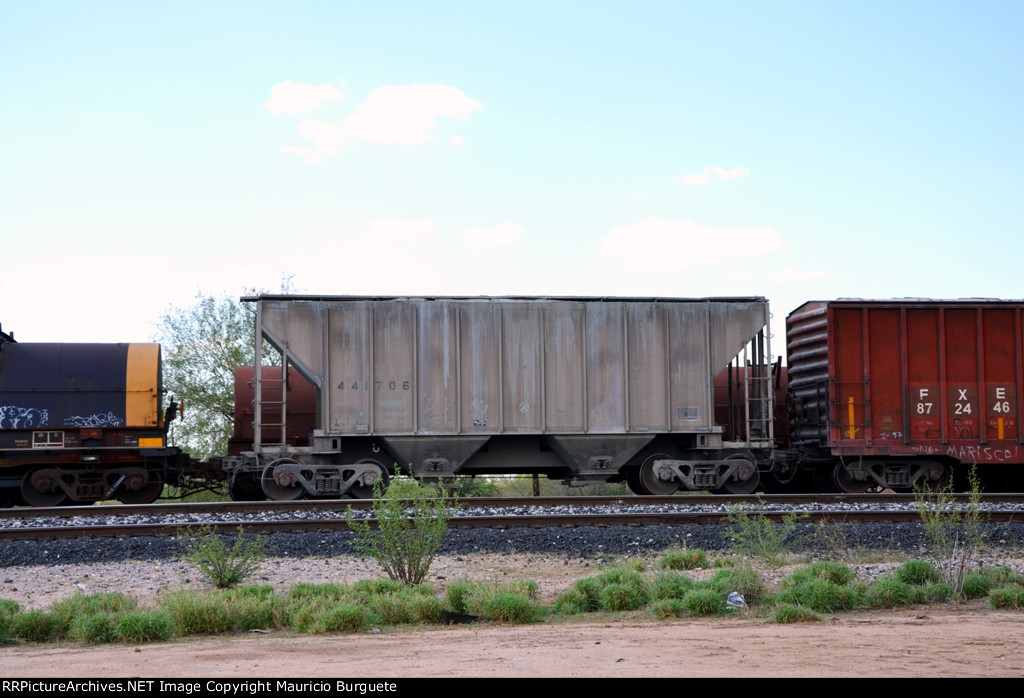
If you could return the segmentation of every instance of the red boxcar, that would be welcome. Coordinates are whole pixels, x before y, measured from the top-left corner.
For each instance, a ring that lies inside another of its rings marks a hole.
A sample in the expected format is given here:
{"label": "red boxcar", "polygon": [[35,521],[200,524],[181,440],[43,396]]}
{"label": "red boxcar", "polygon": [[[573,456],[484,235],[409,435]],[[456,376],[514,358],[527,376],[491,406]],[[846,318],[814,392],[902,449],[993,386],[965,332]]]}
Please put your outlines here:
{"label": "red boxcar", "polygon": [[787,346],[791,416],[790,437],[804,461],[820,471],[830,469],[840,489],[857,492],[875,486],[907,489],[916,483],[941,484],[953,473],[969,465],[994,466],[1024,464],[1019,422],[1024,346],[1022,339],[1022,301],[975,299],[951,300],[842,300],[806,302],[787,317]]}

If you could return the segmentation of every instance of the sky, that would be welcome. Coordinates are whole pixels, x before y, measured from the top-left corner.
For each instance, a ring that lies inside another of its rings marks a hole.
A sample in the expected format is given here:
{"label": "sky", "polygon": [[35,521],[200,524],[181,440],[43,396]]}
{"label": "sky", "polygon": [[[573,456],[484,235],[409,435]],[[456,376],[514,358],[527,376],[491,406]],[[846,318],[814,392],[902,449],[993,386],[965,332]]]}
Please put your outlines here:
{"label": "sky", "polygon": [[781,321],[806,300],[841,298],[1022,298],[1024,161],[1024,3],[1014,0],[934,1],[534,1],[126,2],[0,2],[0,327],[22,342],[149,342],[167,309],[192,305],[198,294],[237,298],[253,291],[278,292],[285,279],[297,292],[328,295],[765,296],[773,311],[774,354],[784,353]]}

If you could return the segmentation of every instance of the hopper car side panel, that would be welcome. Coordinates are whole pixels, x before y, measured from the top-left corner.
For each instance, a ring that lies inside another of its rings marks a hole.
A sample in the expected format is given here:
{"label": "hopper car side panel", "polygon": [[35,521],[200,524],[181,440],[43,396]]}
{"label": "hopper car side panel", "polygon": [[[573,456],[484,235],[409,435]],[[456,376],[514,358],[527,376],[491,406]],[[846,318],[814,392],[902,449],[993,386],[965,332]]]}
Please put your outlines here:
{"label": "hopper car side panel", "polygon": [[[623,479],[630,469],[660,470],[648,483],[673,488],[686,483],[697,462],[724,460],[721,426],[715,422],[714,377],[760,336],[759,351],[768,352],[763,340],[769,311],[765,299],[397,298],[262,296],[248,300],[256,302],[259,331],[317,389],[317,424],[308,452],[272,435],[270,413],[261,411],[263,387],[257,380],[253,452],[239,469],[259,474],[271,496],[300,496],[291,488],[300,486],[314,497],[342,493],[374,471],[410,467],[420,476],[521,472],[602,481]],[[761,376],[754,408],[760,428],[735,433],[755,433],[759,448],[771,447],[771,391],[768,377]],[[717,486],[754,457],[718,469],[710,481]]]}

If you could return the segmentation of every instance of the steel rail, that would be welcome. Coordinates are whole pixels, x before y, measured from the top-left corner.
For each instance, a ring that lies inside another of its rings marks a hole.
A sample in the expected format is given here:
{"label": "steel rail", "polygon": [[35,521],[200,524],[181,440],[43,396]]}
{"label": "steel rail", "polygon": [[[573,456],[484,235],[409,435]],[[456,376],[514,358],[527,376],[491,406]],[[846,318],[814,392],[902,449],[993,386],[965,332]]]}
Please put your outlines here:
{"label": "steel rail", "polygon": [[[651,506],[741,506],[762,505],[827,506],[831,504],[866,504],[883,505],[917,502],[917,495],[908,493],[892,494],[862,494],[700,495],[668,496],[563,496],[501,498],[487,497],[459,498],[458,503],[461,509],[492,508],[620,506],[646,507]],[[363,510],[372,508],[373,500],[357,499],[327,500],[177,503],[163,503],[127,505],[121,504],[48,507],[44,508],[22,507],[0,509],[0,519],[71,518],[75,517],[196,514],[217,514],[267,512],[304,512]],[[1024,504],[1024,494],[996,493],[982,496],[980,504],[991,503]],[[951,502],[967,503],[969,494],[947,495]]]}
{"label": "steel rail", "polygon": [[[347,520],[342,518],[296,520],[158,523],[51,526],[0,529],[0,541],[65,539],[89,537],[149,537],[172,536],[204,529],[220,534],[231,535],[240,531],[257,534],[326,532],[351,530]],[[727,512],[654,512],[644,513],[477,516],[459,516],[448,519],[448,527],[454,529],[493,528],[499,529],[556,527],[667,526],[681,525],[728,524],[732,514]],[[749,515],[763,515],[766,520],[779,521],[795,514],[800,522],[864,523],[869,522],[895,523],[921,521],[917,511],[769,511],[747,510]],[[1024,520],[1024,513],[981,510],[980,517],[987,522],[1006,522]],[[375,519],[365,519],[372,526],[376,526]]]}

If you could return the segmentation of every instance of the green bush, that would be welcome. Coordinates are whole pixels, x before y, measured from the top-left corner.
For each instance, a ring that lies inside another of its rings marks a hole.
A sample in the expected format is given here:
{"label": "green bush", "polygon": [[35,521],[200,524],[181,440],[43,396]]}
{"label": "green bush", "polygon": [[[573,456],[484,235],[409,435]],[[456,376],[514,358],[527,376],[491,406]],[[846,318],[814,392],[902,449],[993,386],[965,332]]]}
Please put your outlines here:
{"label": "green bush", "polygon": [[212,527],[204,526],[197,529],[184,529],[179,532],[179,541],[182,546],[182,550],[179,555],[180,559],[194,566],[207,582],[220,589],[235,587],[255,573],[266,557],[265,551],[266,545],[263,539],[251,539],[244,535],[241,525],[232,544],[228,544],[223,536],[217,535]]}
{"label": "green bush", "polygon": [[291,616],[289,626],[297,632],[309,634],[348,633],[365,632],[373,621],[370,613],[363,604],[347,602],[338,602],[323,605],[309,606],[298,608]]}
{"label": "green bush", "polygon": [[348,599],[355,600],[360,596],[349,586],[338,583],[324,583],[320,584],[301,582],[294,585],[289,594],[289,600],[301,602],[306,600],[319,599],[335,600]]}
{"label": "green bush", "polygon": [[458,583],[456,591],[451,591],[451,585],[446,592],[446,599],[452,612],[476,616],[481,619],[502,623],[528,623],[535,622],[543,617],[544,610],[536,596],[536,582],[518,582],[508,585],[501,585],[479,582]]}
{"label": "green bush", "polygon": [[70,626],[67,635],[68,639],[93,644],[101,644],[117,642],[119,638],[118,633],[117,623],[113,614],[102,612],[96,612],[77,616],[71,620]]}
{"label": "green bush", "polygon": [[449,585],[445,591],[445,599],[448,609],[453,612],[460,614],[469,614],[468,607],[469,600],[477,584],[466,580],[459,580]]}
{"label": "green bush", "polygon": [[696,549],[692,550],[680,549],[667,551],[661,558],[658,563],[659,567],[663,569],[676,570],[689,570],[709,567],[709,563],[707,555],[704,550]]}
{"label": "green bush", "polygon": [[794,582],[789,578],[784,580],[774,598],[774,605],[779,606],[790,604],[802,606],[821,613],[832,613],[842,610],[848,610],[866,605],[865,593],[861,586],[853,584],[842,585],[814,577],[809,577]]}
{"label": "green bush", "polygon": [[418,586],[425,578],[447,532],[450,508],[458,508],[457,500],[446,500],[447,492],[440,486],[426,486],[413,480],[401,487],[395,487],[401,482],[395,481],[386,491],[379,477],[375,482],[372,509],[376,527],[364,520],[356,520],[350,507],[347,513],[348,524],[357,535],[353,545],[358,552],[373,558],[380,564],[389,578],[408,586]]}
{"label": "green bush", "polygon": [[955,500],[952,480],[944,487],[936,491],[925,488],[915,488],[918,512],[934,552],[935,565],[942,581],[950,587],[953,597],[960,602],[970,597],[964,589],[966,580],[976,563],[983,544],[981,526],[986,517],[981,508],[982,493],[975,465],[969,471],[970,490],[968,504],[962,505]]}
{"label": "green bush", "polygon": [[[784,563],[787,550],[788,539],[796,529],[799,519],[806,518],[809,514],[788,513],[782,516],[781,521],[775,521],[761,511],[751,512],[742,506],[734,506],[729,509],[730,513],[728,520],[733,526],[733,530],[724,532],[723,536],[733,544],[736,550],[758,558],[771,565],[778,566]],[[758,507],[764,509],[764,500],[758,494]]]}
{"label": "green bush", "polygon": [[695,588],[684,595],[679,604],[692,616],[711,616],[724,614],[725,604],[725,597],[715,590],[707,588]]}
{"label": "green bush", "polygon": [[648,596],[643,590],[635,585],[624,583],[613,583],[605,586],[601,589],[599,597],[599,606],[602,610],[611,611],[621,611],[634,610],[646,605],[648,601]]}
{"label": "green bush", "polygon": [[573,615],[596,611],[597,607],[596,603],[592,603],[587,594],[583,591],[575,587],[571,587],[564,592],[556,597],[553,607],[556,612],[567,615]]}
{"label": "green bush", "polygon": [[944,583],[932,583],[934,584],[916,585],[911,585],[912,603],[923,604],[941,603],[950,600],[952,597],[951,591],[948,585]]}
{"label": "green bush", "polygon": [[543,616],[543,609],[537,600],[513,591],[500,590],[487,595],[480,601],[478,614],[481,618],[501,623],[525,624],[539,621]]}
{"label": "green bush", "polygon": [[41,643],[59,639],[59,632],[60,625],[57,616],[48,610],[34,609],[17,613],[10,617],[9,632],[9,638]]}
{"label": "green bush", "polygon": [[807,622],[820,622],[824,620],[821,615],[810,608],[796,604],[789,604],[787,603],[775,608],[772,615],[774,622],[781,624],[787,624]]}
{"label": "green bush", "polygon": [[650,606],[650,611],[653,616],[660,619],[667,619],[684,617],[690,613],[681,596],[680,598],[663,598],[653,601]]}
{"label": "green bush", "polygon": [[709,585],[725,597],[733,591],[740,593],[749,605],[760,603],[766,596],[767,592],[761,573],[748,564],[739,564],[733,567],[718,570],[709,581]]}
{"label": "green bush", "polygon": [[696,582],[691,578],[676,572],[660,572],[652,579],[649,585],[649,596],[652,601],[671,599],[679,599],[696,586]]}
{"label": "green bush", "polygon": [[236,616],[230,604],[220,595],[189,590],[184,590],[162,596],[159,601],[161,609],[170,615],[184,635],[204,635],[219,634],[236,630]]}
{"label": "green bush", "polygon": [[936,583],[940,581],[940,576],[938,570],[929,562],[922,560],[908,560],[899,566],[895,573],[896,579],[907,584],[914,585],[923,585]]}
{"label": "green bush", "polygon": [[169,613],[150,610],[127,612],[114,616],[117,641],[128,643],[161,642],[170,640],[178,635],[178,629],[174,620]]}
{"label": "green bush", "polygon": [[868,587],[866,594],[867,602],[871,608],[892,608],[912,604],[914,596],[911,585],[899,580],[894,576],[879,579]]}
{"label": "green bush", "polygon": [[989,601],[992,608],[1003,609],[1019,609],[1024,608],[1024,589],[1016,587],[1002,587],[989,592]]}
{"label": "green bush", "polygon": [[849,584],[854,580],[854,573],[850,568],[840,563],[824,561],[817,561],[793,571],[784,581],[784,585],[794,586],[809,580],[815,579],[829,582],[841,586]]}

